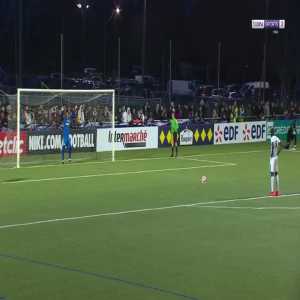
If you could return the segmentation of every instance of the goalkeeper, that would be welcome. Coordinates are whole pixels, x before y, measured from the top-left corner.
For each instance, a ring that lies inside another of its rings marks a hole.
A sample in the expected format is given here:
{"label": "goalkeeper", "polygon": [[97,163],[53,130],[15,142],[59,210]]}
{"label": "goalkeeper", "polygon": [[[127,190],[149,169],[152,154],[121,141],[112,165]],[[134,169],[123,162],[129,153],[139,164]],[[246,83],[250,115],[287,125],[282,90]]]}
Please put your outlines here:
{"label": "goalkeeper", "polygon": [[61,156],[63,165],[64,163],[64,154],[66,149],[67,149],[69,156],[68,160],[71,161],[72,149],[70,135],[70,119],[68,113],[69,112],[66,112],[63,121],[63,140]]}
{"label": "goalkeeper", "polygon": [[172,113],[172,116],[170,120],[170,126],[172,137],[172,150],[171,157],[174,157],[174,149],[175,147],[176,155],[177,158],[178,154],[178,145],[179,129],[179,125],[174,113]]}

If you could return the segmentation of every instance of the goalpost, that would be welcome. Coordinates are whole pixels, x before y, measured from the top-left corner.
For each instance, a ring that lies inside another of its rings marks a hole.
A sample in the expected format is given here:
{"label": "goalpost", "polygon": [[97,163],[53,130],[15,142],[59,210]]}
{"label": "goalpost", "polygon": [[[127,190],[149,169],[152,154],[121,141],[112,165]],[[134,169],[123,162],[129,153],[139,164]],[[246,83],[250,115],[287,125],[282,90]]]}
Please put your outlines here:
{"label": "goalpost", "polygon": [[[46,89],[18,89],[16,102],[16,144],[17,168],[20,168],[23,162],[30,165],[49,162],[51,163],[60,162],[60,155],[62,144],[63,121],[66,117],[70,119],[71,125],[71,131],[70,138],[74,154],[72,159],[85,160],[99,158],[96,151],[97,145],[97,128],[111,128],[114,133],[115,127],[115,90],[111,89],[103,90],[76,90]],[[115,161],[115,146],[114,139],[112,139],[111,148],[106,154],[102,153],[100,159]]]}

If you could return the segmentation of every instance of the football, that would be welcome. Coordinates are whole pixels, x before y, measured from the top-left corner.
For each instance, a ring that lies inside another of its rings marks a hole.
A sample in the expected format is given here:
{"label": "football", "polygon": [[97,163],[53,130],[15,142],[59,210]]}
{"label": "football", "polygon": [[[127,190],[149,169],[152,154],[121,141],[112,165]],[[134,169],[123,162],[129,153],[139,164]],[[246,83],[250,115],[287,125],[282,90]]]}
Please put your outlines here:
{"label": "football", "polygon": [[202,184],[206,184],[208,180],[207,177],[208,176],[202,176],[201,178],[201,182]]}

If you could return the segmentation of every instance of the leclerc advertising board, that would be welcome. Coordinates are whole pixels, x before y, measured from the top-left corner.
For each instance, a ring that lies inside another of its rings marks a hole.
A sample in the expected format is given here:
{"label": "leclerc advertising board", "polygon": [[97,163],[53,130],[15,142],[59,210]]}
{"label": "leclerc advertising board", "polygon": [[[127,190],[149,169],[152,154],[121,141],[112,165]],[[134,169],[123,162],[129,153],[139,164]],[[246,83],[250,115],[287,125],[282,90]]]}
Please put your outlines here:
{"label": "leclerc advertising board", "polygon": [[[213,124],[191,123],[180,125],[181,129],[179,135],[179,140],[180,146],[201,145],[206,145],[213,144]],[[159,147],[167,147],[171,145],[173,138],[170,129],[169,125],[159,127],[158,137],[158,141]]]}
{"label": "leclerc advertising board", "polygon": [[97,152],[112,151],[112,145],[113,139],[115,144],[115,151],[128,150],[154,149],[158,148],[158,127],[133,127],[115,128],[114,132],[111,128],[105,128],[97,130]]}
{"label": "leclerc advertising board", "polygon": [[[51,153],[60,152],[62,148],[63,137],[61,131],[40,131],[36,132],[28,132],[28,151],[30,154],[39,153]],[[72,130],[70,135],[71,143],[73,151],[78,152],[92,152],[96,150],[96,130],[82,129]]]}
{"label": "leclerc advertising board", "polygon": [[217,145],[224,144],[247,143],[262,142],[266,141],[267,135],[267,125],[265,121],[261,121],[257,122],[253,122],[231,123],[222,123],[214,125],[214,144]]}

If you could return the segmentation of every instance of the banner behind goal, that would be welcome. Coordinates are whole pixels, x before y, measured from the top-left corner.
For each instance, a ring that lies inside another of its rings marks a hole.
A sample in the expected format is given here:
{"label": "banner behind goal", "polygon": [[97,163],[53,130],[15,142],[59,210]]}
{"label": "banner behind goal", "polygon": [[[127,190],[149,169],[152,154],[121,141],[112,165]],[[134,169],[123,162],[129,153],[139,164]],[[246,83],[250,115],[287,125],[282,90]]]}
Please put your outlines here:
{"label": "banner behind goal", "polygon": [[[19,89],[17,94],[16,117],[16,165],[18,169],[20,166],[45,165],[49,165],[63,163],[76,163],[98,159],[113,161],[115,157],[114,142],[108,151],[100,153],[96,153],[97,128],[115,128],[115,90],[62,90],[30,89]],[[62,161],[62,150],[64,147],[64,161]],[[71,159],[69,162],[69,151],[71,154]],[[68,143],[69,142],[71,146],[71,151]],[[70,137],[66,140],[66,136]]]}

